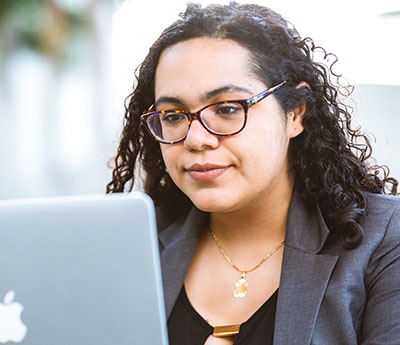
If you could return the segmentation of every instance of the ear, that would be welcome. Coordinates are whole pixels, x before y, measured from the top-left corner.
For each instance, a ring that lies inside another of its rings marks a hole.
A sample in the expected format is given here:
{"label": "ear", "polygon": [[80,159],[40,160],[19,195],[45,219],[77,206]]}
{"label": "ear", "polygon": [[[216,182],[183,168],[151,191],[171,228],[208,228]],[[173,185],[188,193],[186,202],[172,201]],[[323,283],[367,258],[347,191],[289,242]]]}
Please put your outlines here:
{"label": "ear", "polygon": [[[301,102],[299,106],[294,109],[290,112],[288,117],[287,122],[288,133],[290,138],[293,138],[297,136],[303,132],[304,128],[303,123],[303,119],[307,109],[307,106],[305,102]],[[311,89],[308,83],[303,81],[295,88],[306,88],[310,90]]]}

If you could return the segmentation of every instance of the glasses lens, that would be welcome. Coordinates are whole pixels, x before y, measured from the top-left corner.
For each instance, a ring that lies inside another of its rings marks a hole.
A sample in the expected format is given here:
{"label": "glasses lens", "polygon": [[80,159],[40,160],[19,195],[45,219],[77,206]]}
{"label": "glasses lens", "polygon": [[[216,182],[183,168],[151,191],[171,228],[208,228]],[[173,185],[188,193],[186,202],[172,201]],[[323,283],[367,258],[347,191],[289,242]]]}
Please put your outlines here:
{"label": "glasses lens", "polygon": [[[245,123],[245,110],[241,103],[233,102],[224,102],[222,103],[212,104],[201,111],[200,115],[202,124],[211,132],[215,134],[224,135],[233,134],[239,132],[243,127]],[[181,111],[172,111],[168,112],[161,112],[150,115],[147,119],[147,125],[152,134],[158,139],[165,142],[174,142],[178,141],[186,136],[189,128],[189,115]]]}
{"label": "glasses lens", "polygon": [[163,141],[170,142],[176,141],[182,139],[187,133],[189,126],[188,118],[184,113],[177,111],[171,111],[173,112],[157,113],[152,115],[147,119],[147,123],[148,127],[154,136],[159,139]]}
{"label": "glasses lens", "polygon": [[211,105],[203,110],[200,115],[203,122],[211,131],[217,134],[232,134],[237,132],[241,130],[245,122],[245,111],[243,107],[240,103],[232,102],[226,102],[222,103],[216,104]]}

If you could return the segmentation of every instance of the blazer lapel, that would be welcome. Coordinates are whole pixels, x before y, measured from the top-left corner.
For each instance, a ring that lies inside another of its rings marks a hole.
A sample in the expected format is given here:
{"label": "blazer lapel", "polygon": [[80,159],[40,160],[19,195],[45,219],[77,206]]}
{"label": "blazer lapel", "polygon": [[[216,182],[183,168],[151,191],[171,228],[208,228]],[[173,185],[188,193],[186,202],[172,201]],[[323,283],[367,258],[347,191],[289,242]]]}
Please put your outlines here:
{"label": "blazer lapel", "polygon": [[337,261],[337,257],[321,255],[309,254],[290,247],[285,247],[284,262],[282,269],[281,283],[279,291],[276,315],[274,345],[285,345],[290,344],[307,345],[311,343],[311,338],[317,315],[332,271]]}
{"label": "blazer lapel", "polygon": [[318,208],[308,208],[296,191],[294,191],[289,212],[286,238],[277,306],[275,326],[274,345],[281,345],[303,345],[310,344],[313,330],[318,313],[329,279],[338,259],[336,256],[318,254],[321,250],[329,234],[329,231]]}
{"label": "blazer lapel", "polygon": [[164,294],[164,299],[167,319],[168,319],[182,286],[188,269],[201,231],[207,218],[207,214],[200,211],[194,206],[186,218],[174,223],[159,234],[159,238],[162,248],[160,253],[161,257]]}

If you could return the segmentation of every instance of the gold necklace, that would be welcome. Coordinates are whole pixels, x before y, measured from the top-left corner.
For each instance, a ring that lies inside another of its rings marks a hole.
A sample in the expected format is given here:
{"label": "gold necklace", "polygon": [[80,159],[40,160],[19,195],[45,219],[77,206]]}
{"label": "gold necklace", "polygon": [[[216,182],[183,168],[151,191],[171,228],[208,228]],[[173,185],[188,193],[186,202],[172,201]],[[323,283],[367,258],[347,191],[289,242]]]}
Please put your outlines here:
{"label": "gold necklace", "polygon": [[219,241],[216,235],[215,235],[210,228],[209,231],[214,241],[221,253],[225,258],[228,263],[236,270],[241,273],[241,277],[235,284],[236,288],[234,291],[234,297],[244,297],[247,293],[247,289],[246,289],[249,284],[245,277],[245,273],[246,274],[255,270],[258,268],[266,261],[284,244],[285,240],[284,240],[277,246],[264,256],[260,262],[256,266],[251,269],[247,270],[242,270],[237,267],[230,258],[225,251]]}

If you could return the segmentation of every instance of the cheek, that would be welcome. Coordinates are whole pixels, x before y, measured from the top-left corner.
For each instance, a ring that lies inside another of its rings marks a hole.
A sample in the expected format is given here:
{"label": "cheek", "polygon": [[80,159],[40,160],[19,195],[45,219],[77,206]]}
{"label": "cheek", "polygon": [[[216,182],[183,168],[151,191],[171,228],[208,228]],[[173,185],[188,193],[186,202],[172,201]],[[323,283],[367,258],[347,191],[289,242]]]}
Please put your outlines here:
{"label": "cheek", "polygon": [[165,145],[160,144],[161,154],[162,154],[162,158],[167,169],[169,170],[170,168],[170,161],[171,161],[170,157],[170,153],[167,147],[165,147]]}
{"label": "cheek", "polygon": [[264,121],[252,124],[252,126],[249,126],[249,130],[247,133],[243,133],[248,137],[248,144],[246,150],[254,155],[255,155],[257,151],[260,155],[261,152],[272,155],[276,152],[281,152],[286,149],[287,145],[289,139],[287,133],[285,123],[281,118],[276,117],[268,121],[264,120]]}
{"label": "cheek", "polygon": [[181,157],[180,148],[180,144],[168,145],[166,145],[160,144],[161,151],[163,160],[166,167],[169,173],[173,175],[177,168],[177,165],[178,161],[180,155]]}
{"label": "cheek", "polygon": [[252,175],[264,174],[266,170],[270,172],[281,169],[287,157],[289,139],[286,132],[285,123],[279,119],[280,120],[273,123],[271,122],[252,128],[252,133],[242,133],[250,136],[245,145],[241,144],[244,154],[242,156],[243,164]]}

